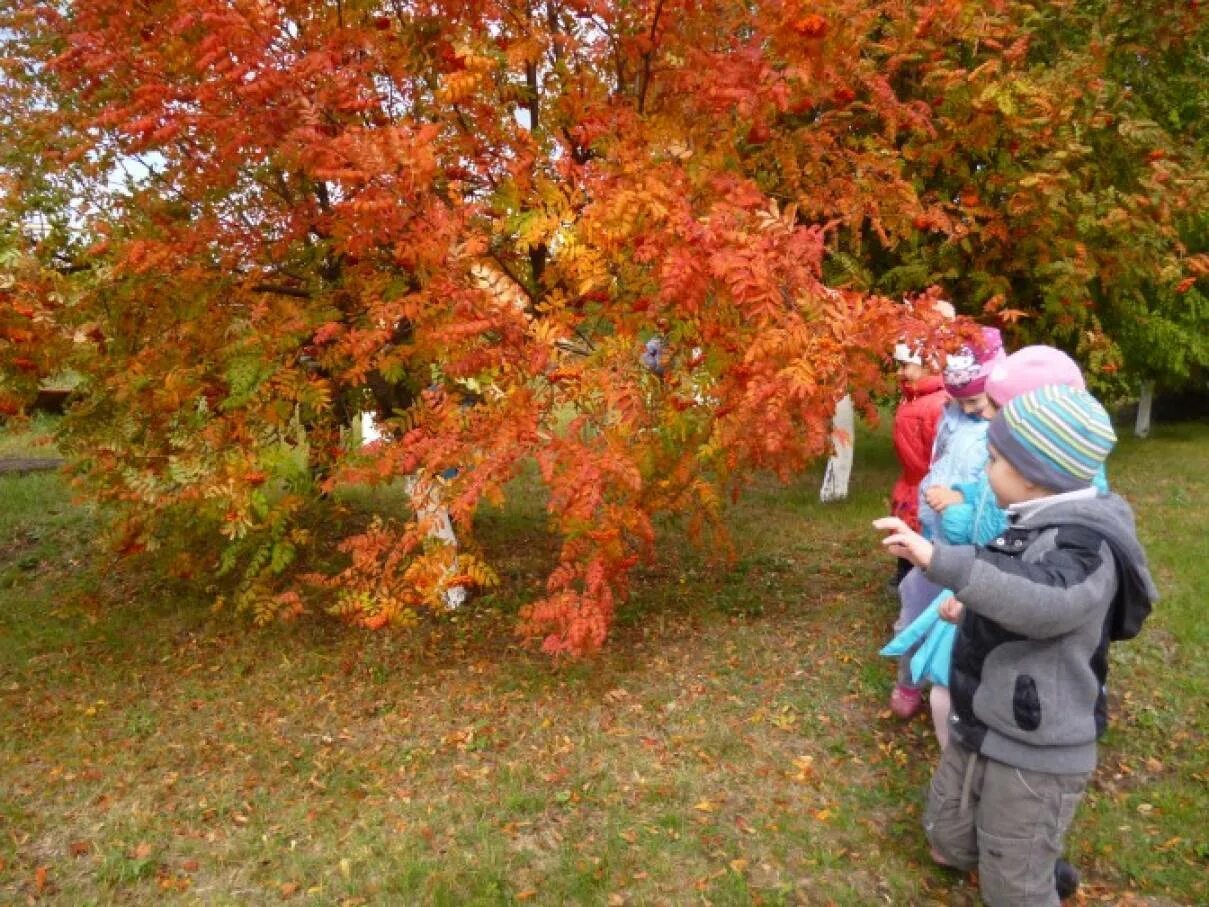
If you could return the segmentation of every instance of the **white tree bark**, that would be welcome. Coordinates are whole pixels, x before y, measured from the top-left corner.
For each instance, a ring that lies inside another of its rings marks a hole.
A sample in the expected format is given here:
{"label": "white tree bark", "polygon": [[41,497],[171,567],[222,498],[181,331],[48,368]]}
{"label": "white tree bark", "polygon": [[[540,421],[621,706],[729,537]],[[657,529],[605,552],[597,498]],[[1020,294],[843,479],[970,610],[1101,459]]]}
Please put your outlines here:
{"label": "white tree bark", "polygon": [[360,416],[359,429],[360,433],[359,442],[363,446],[373,443],[381,438],[381,433],[377,428],[374,419],[373,414],[369,412],[362,412]]}
{"label": "white tree bark", "polygon": [[[428,535],[452,546],[456,550],[458,543],[447,508],[441,502],[438,488],[434,486],[429,491],[424,500],[416,505],[417,517],[429,523]],[[359,418],[360,444],[367,445],[381,438],[381,433],[376,427],[372,413],[363,412]],[[453,610],[465,603],[468,591],[462,586],[450,586],[444,593],[446,607]],[[418,479],[414,476],[409,476],[405,481],[406,491],[415,499],[415,492]],[[456,570],[457,563],[456,556],[451,570]]]}
{"label": "white tree bark", "polygon": [[1141,386],[1140,394],[1135,425],[1135,436],[1139,438],[1147,438],[1150,431],[1151,425],[1151,415],[1154,386],[1154,381],[1144,381]]}
{"label": "white tree bark", "polygon": [[845,499],[848,495],[854,450],[855,428],[854,407],[850,396],[846,395],[838,402],[833,420],[832,441],[834,453],[828,462],[820,493],[820,499],[824,504]]}

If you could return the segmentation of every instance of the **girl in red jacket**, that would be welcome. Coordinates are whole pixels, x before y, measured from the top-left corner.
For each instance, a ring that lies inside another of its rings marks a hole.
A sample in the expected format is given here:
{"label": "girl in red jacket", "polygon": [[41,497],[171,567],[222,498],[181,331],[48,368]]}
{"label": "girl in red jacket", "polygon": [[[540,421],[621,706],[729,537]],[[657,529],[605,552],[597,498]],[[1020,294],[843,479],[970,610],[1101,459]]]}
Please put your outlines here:
{"label": "girl in red jacket", "polygon": [[[920,527],[918,512],[919,484],[929,470],[936,433],[948,396],[935,363],[924,360],[919,349],[901,343],[896,346],[894,354],[902,396],[895,414],[893,436],[895,450],[902,468],[891,495],[891,512],[918,533]],[[911,568],[910,561],[899,559],[897,576],[891,583],[896,586]]]}

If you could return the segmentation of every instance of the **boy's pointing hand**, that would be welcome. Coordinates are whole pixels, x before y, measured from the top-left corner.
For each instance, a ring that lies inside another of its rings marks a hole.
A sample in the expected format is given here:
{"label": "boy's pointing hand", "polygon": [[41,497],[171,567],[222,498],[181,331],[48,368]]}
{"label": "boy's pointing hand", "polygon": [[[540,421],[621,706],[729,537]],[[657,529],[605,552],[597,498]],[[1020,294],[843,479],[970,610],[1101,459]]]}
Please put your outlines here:
{"label": "boy's pointing hand", "polygon": [[897,557],[905,558],[917,566],[926,569],[932,559],[933,545],[913,530],[902,519],[895,517],[886,517],[873,521],[874,528],[892,533],[882,540],[883,546],[892,554]]}

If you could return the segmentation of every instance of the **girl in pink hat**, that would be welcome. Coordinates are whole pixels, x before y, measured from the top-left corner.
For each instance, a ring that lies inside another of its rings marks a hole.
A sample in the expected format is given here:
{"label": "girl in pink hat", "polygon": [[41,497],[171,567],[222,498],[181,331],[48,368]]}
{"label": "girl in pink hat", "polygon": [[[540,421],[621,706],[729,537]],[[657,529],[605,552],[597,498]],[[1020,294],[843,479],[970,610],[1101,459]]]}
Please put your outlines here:
{"label": "girl in pink hat", "polygon": [[[1000,332],[995,328],[983,327],[980,341],[947,358],[942,381],[951,400],[945,405],[930,456],[930,468],[921,481],[917,507],[921,534],[930,539],[938,535],[940,514],[928,499],[928,490],[971,481],[983,470],[987,458],[986,435],[987,423],[982,414],[986,406],[985,386],[992,368],[1005,358]],[[895,625],[896,632],[902,630],[917,618],[940,591],[918,570],[910,570],[899,585],[900,613]],[[920,686],[912,681],[910,667],[912,652],[907,652],[900,660],[898,680],[890,697],[890,710],[903,719],[912,717],[923,706]]]}

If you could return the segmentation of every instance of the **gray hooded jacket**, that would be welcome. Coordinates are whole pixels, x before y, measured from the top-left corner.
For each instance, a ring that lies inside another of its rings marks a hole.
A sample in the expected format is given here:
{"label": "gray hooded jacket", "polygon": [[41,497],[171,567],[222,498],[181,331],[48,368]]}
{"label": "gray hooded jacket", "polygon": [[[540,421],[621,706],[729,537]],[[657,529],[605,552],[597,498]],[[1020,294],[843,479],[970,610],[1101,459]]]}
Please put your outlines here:
{"label": "gray hooded jacket", "polygon": [[1134,637],[1158,596],[1136,535],[1133,513],[1118,495],[1084,496],[1076,494],[1031,502],[1013,515],[1006,532],[986,547],[936,545],[927,578],[950,589],[966,607],[954,647],[950,680],[953,732],[968,748],[1008,765],[1057,774],[1089,772],[1096,766],[1096,741],[1108,723],[1104,693],[1109,641]]}

